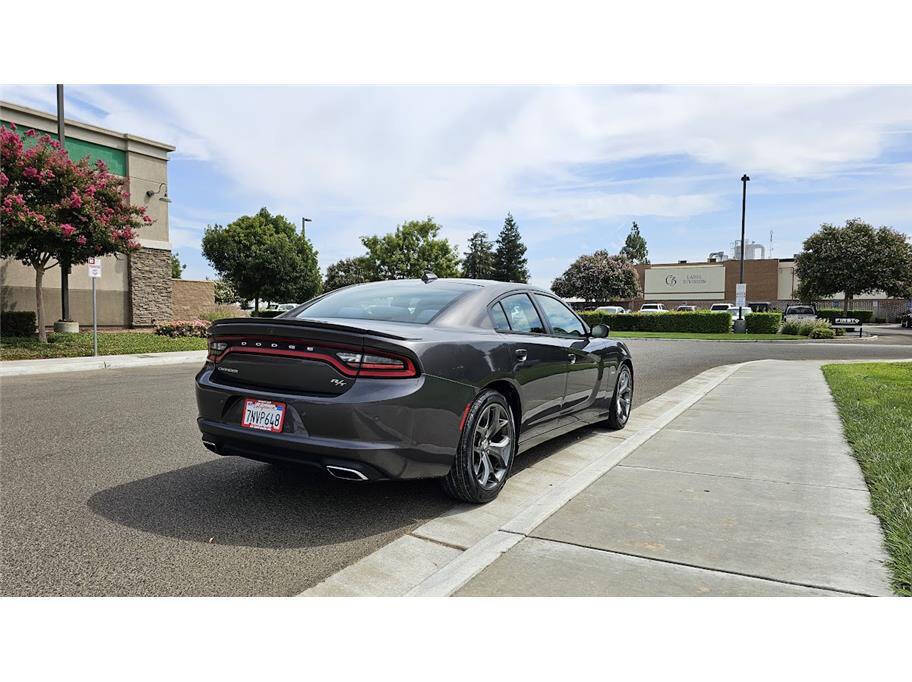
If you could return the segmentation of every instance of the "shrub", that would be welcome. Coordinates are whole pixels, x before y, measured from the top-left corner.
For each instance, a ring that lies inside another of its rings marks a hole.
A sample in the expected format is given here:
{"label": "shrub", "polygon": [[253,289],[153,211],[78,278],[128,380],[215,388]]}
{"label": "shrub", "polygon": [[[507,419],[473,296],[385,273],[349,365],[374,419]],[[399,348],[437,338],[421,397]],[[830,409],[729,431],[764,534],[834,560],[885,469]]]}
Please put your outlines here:
{"label": "shrub", "polygon": [[220,305],[210,310],[199,314],[199,319],[211,322],[222,319],[242,317],[248,317],[249,313],[240,309],[236,306],[228,305]]}
{"label": "shrub", "polygon": [[799,335],[802,324],[796,321],[787,321],[783,322],[779,330],[779,333],[787,335]]}
{"label": "shrub", "polygon": [[758,334],[775,334],[779,329],[782,316],[779,312],[771,312],[769,313],[753,313],[746,316],[745,320],[747,333]]}
{"label": "shrub", "polygon": [[210,322],[205,320],[197,319],[190,321],[174,321],[157,325],[155,331],[156,334],[174,338],[179,337],[199,337],[206,338]]}
{"label": "shrub", "polygon": [[36,335],[36,313],[32,311],[5,311],[0,314],[0,335],[10,337],[30,337]]}
{"label": "shrub", "polygon": [[831,338],[836,335],[834,331],[831,336],[812,336],[816,330],[826,330],[822,333],[832,332],[832,328],[827,320],[817,319],[818,320],[801,322],[798,326],[798,334],[804,336],[811,336],[812,338]]}
{"label": "shrub", "polygon": [[581,313],[581,317],[591,326],[599,323],[608,325],[612,330],[621,331],[689,332],[698,333],[730,333],[732,324],[731,317],[727,312],[696,311],[692,312],[671,312],[656,314],[624,313],[620,314],[609,314],[594,311]]}
{"label": "shrub", "polygon": [[869,323],[873,317],[873,310],[849,310],[848,313],[843,313],[842,309],[834,309],[819,309],[817,313],[817,318],[825,319],[832,323],[835,318],[856,318],[862,323]]}
{"label": "shrub", "polygon": [[833,328],[823,326],[819,326],[812,329],[809,334],[809,338],[814,339],[830,339],[835,338],[836,334]]}

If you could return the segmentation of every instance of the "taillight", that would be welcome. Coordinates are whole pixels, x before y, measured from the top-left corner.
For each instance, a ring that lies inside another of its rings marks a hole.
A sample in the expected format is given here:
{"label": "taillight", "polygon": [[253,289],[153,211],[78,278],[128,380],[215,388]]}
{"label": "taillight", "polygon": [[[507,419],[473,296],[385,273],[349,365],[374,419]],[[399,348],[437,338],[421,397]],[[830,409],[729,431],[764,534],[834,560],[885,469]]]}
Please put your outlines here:
{"label": "taillight", "polygon": [[216,341],[209,339],[208,344],[208,361],[214,362],[219,355],[228,348],[228,343]]}
{"label": "taillight", "polygon": [[347,366],[358,371],[358,376],[373,377],[391,377],[399,378],[416,376],[417,372],[414,365],[410,359],[402,356],[381,354],[375,352],[363,353],[348,351],[337,351],[336,356]]}

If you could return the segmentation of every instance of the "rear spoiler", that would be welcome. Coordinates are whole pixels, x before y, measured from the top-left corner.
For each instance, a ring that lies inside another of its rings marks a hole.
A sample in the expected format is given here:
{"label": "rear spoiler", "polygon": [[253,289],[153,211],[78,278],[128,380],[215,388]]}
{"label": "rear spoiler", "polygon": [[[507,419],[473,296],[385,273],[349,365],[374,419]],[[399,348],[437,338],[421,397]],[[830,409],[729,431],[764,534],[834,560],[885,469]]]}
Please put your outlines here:
{"label": "rear spoiler", "polygon": [[283,331],[292,328],[302,329],[313,328],[333,331],[346,332],[402,341],[410,340],[411,337],[404,336],[353,325],[332,323],[316,320],[278,318],[231,318],[219,320],[213,323],[209,329],[210,334],[238,334],[261,333],[271,335],[281,335]]}

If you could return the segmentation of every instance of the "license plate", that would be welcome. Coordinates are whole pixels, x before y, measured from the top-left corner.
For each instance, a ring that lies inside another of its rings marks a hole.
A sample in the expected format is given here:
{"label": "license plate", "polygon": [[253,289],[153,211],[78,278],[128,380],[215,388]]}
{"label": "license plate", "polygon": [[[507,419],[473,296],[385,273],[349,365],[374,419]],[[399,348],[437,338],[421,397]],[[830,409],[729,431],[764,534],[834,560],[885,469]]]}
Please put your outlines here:
{"label": "license plate", "polygon": [[271,401],[251,399],[245,399],[244,404],[241,424],[243,427],[273,432],[282,432],[286,409],[286,404]]}

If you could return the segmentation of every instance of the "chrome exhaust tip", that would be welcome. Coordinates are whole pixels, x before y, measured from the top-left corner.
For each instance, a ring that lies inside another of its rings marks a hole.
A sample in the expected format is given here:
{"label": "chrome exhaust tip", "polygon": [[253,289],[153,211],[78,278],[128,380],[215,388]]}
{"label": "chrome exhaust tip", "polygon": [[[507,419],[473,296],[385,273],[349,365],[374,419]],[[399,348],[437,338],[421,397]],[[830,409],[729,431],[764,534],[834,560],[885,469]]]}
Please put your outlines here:
{"label": "chrome exhaust tip", "polygon": [[335,478],[350,481],[367,481],[368,477],[361,472],[354,469],[331,465],[327,465],[326,469],[329,474]]}
{"label": "chrome exhaust tip", "polygon": [[213,452],[218,453],[218,449],[216,444],[212,441],[206,440],[204,439],[202,442],[206,448]]}

